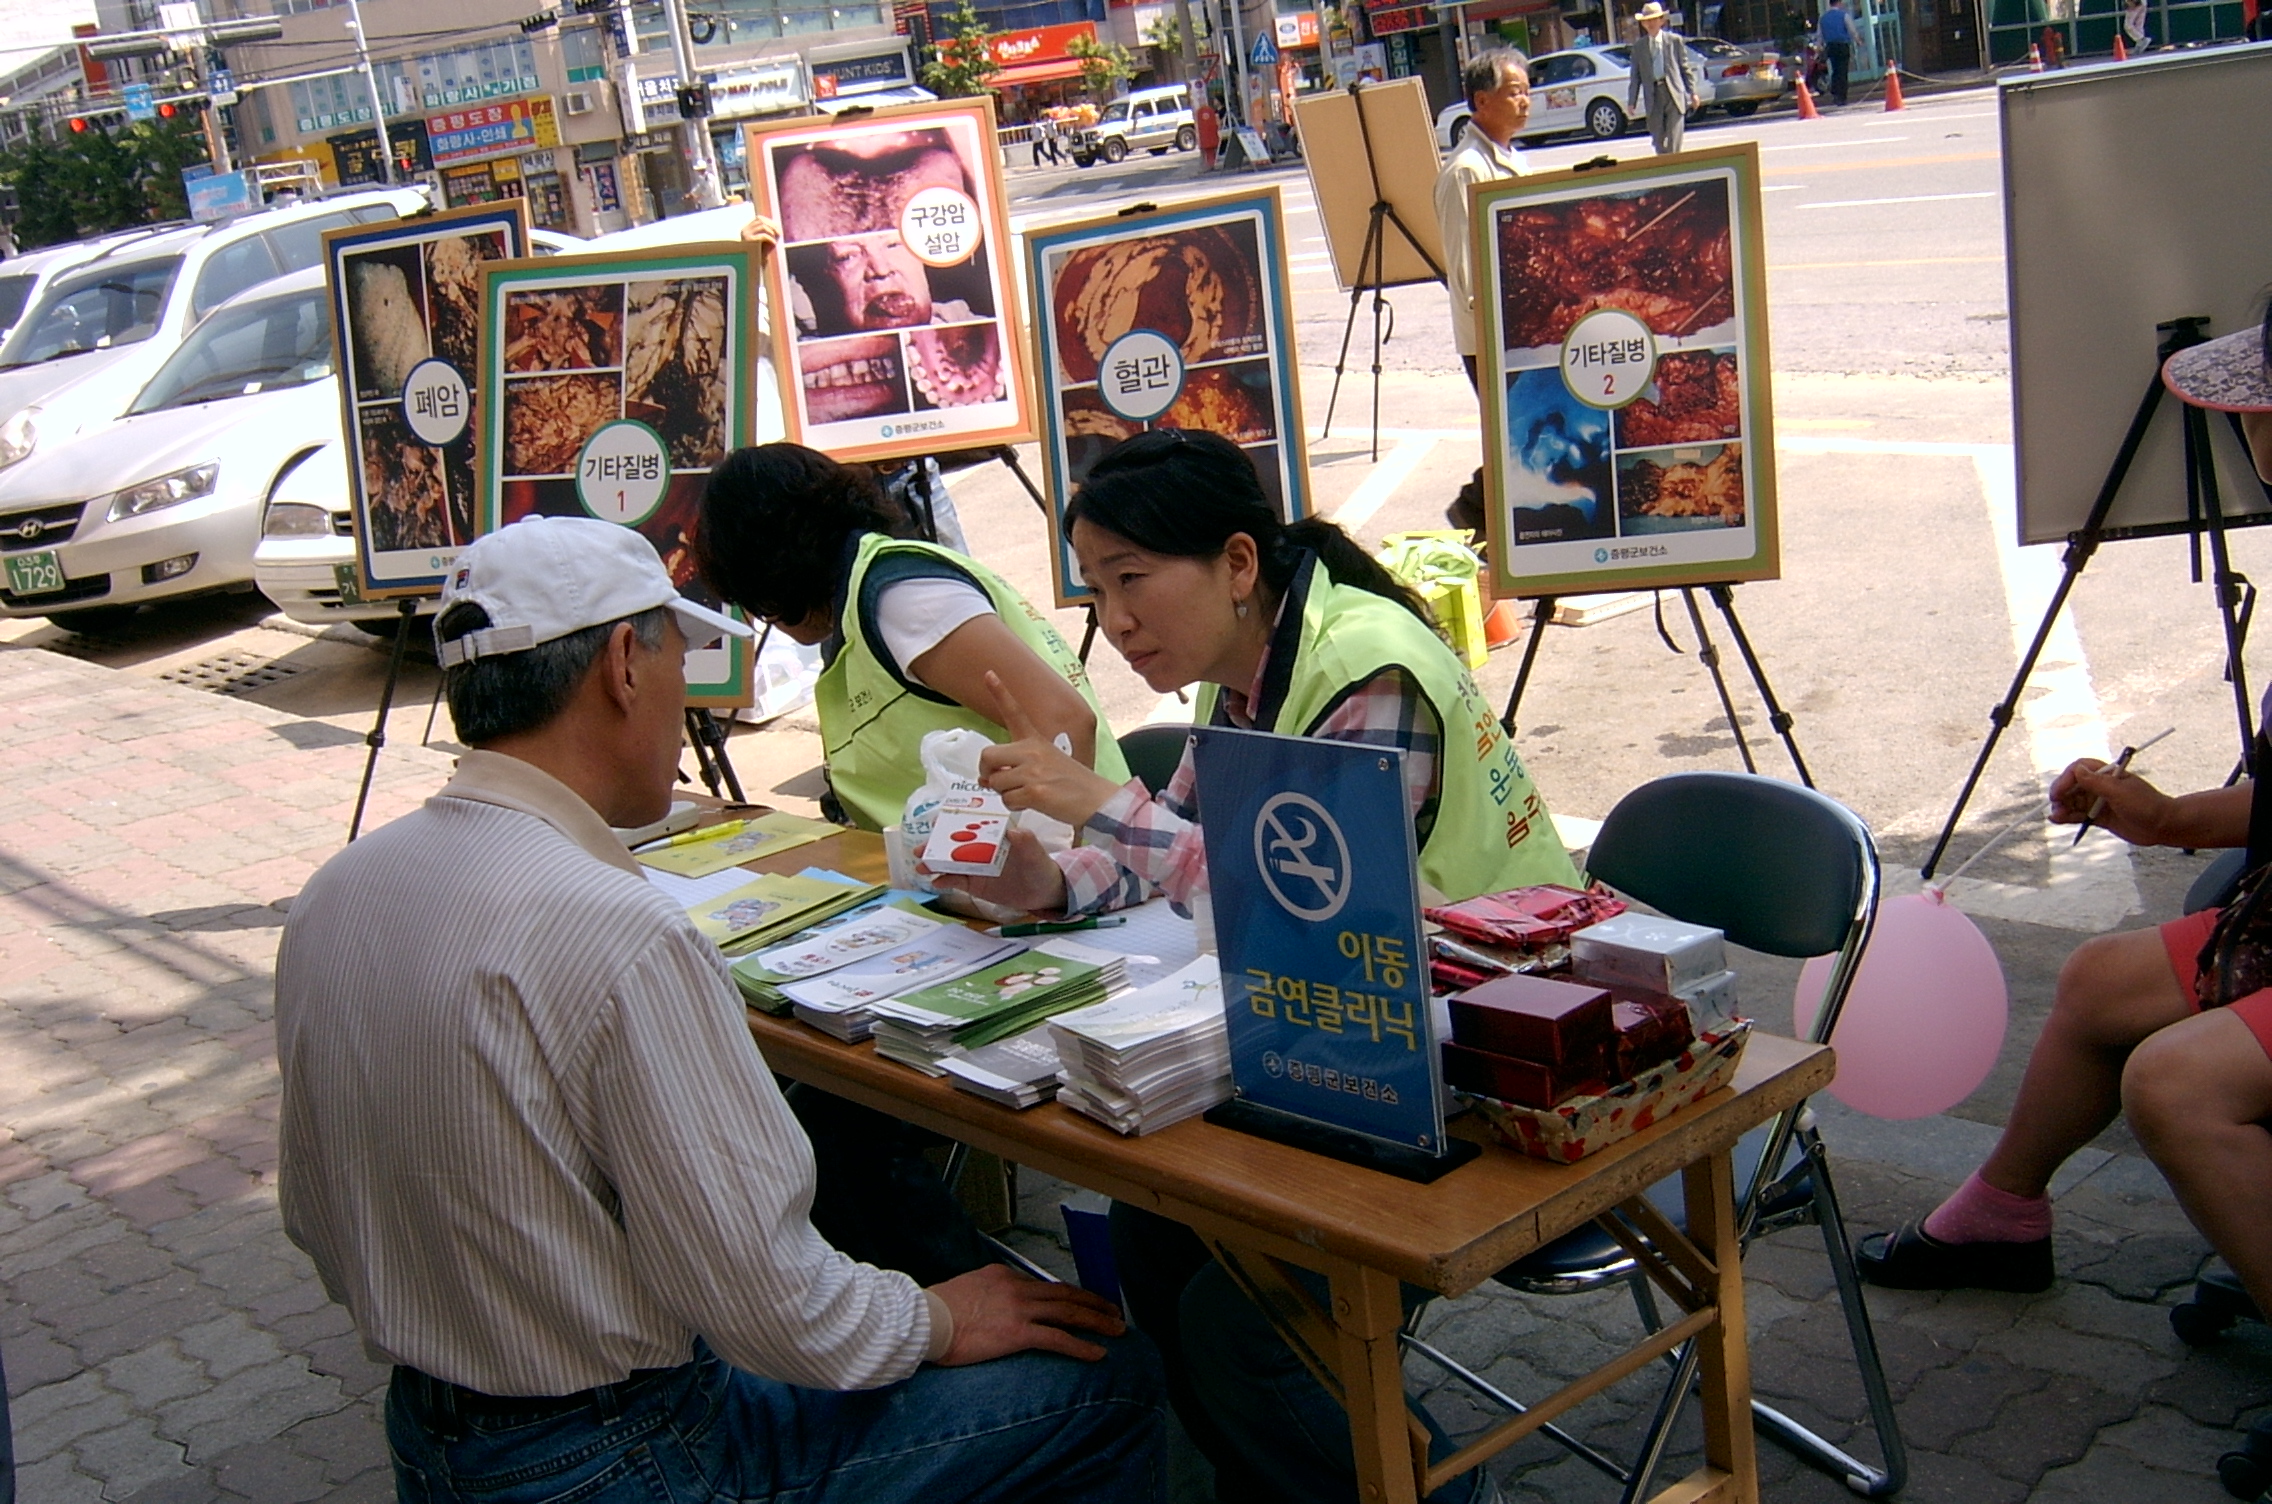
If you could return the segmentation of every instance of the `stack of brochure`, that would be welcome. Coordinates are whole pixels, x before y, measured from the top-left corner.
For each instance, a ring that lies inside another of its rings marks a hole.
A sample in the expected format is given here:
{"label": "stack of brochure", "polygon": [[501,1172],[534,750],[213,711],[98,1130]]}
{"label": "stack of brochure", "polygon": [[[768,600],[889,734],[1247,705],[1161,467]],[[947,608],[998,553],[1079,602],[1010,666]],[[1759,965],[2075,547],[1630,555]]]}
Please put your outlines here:
{"label": "stack of brochure", "polygon": [[728,952],[737,954],[760,949],[883,895],[884,886],[803,875],[765,874],[694,903],[686,910],[698,931]]}
{"label": "stack of brochure", "polygon": [[1231,1097],[1232,1086],[1222,986],[1216,957],[1204,955],[1173,975],[1116,999],[1053,1018],[1048,1025],[1060,1059],[1059,1101],[1125,1134],[1145,1134],[1204,1111]]}
{"label": "stack of brochure", "polygon": [[1022,943],[985,935],[956,924],[932,921],[932,927],[886,949],[874,951],[838,969],[781,984],[780,990],[789,1000],[797,1019],[848,1043],[870,1036],[879,1006],[900,995],[948,983],[998,963],[1008,964],[1024,952]]}
{"label": "stack of brochure", "polygon": [[955,1087],[1020,1111],[1054,1097],[1058,1088],[1059,1059],[1046,1024],[1011,1037],[942,1059],[939,1063]]}
{"label": "stack of brochure", "polygon": [[1057,939],[952,981],[901,994],[874,1004],[874,1036],[879,1054],[935,1076],[944,1074],[940,1062],[949,1056],[1019,1034],[1051,1015],[1099,1002],[1125,983],[1125,963],[1120,957]]}
{"label": "stack of brochure", "polygon": [[747,1000],[762,1011],[785,1015],[792,1011],[793,1001],[782,988],[787,984],[816,977],[926,938],[947,925],[911,898],[898,897],[874,902],[818,923],[778,944],[744,956],[731,965],[732,976]]}

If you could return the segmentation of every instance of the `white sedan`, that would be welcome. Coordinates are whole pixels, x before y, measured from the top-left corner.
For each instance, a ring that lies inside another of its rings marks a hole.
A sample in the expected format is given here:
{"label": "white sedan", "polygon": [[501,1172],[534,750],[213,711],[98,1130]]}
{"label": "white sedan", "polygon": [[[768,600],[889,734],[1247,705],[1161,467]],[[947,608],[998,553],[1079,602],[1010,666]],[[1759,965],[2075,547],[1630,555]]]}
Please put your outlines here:
{"label": "white sedan", "polygon": [[[1627,111],[1630,69],[1628,48],[1620,45],[1587,47],[1546,54],[1530,59],[1532,110],[1520,141],[1534,143],[1556,135],[1581,134],[1600,141],[1622,136],[1641,122]],[[1707,75],[1706,62],[1692,42],[1687,57],[1689,78],[1700,110],[1716,103],[1715,85]],[[1437,117],[1438,140],[1447,153],[1454,145],[1470,114],[1464,97],[1447,106]]]}
{"label": "white sedan", "polygon": [[145,602],[249,585],[262,509],[278,482],[339,432],[339,412],[328,309],[320,271],[310,270],[260,286],[220,306],[196,327],[115,422],[39,450],[0,474],[0,616],[42,616],[70,630],[98,630],[123,620]]}

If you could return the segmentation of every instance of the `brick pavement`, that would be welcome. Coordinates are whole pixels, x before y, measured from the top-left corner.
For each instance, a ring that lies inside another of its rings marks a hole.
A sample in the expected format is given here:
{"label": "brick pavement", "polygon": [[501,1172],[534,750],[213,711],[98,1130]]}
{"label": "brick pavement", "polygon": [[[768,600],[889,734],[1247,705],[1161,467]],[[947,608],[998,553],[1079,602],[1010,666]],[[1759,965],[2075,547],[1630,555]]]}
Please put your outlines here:
{"label": "brick pavement", "polygon": [[[363,752],[276,711],[0,643],[0,1025],[0,1323],[25,1500],[379,1499],[390,1493],[374,1402],[383,1379],[281,1231],[274,1197],[276,1081],[270,1030],[271,957],[289,897],[340,841]],[[2212,1468],[2233,1423],[2265,1405],[2272,1335],[2257,1328],[2195,1353],[2169,1335],[2165,1313],[2205,1252],[2148,1166],[2131,1156],[2091,1151],[2061,1182],[2063,1284],[2044,1297],[1876,1294],[1874,1304],[1913,1457],[1912,1500],[2217,1500]],[[1754,1369],[1761,1394],[1861,1451],[1860,1407],[1816,1233],[1800,1228],[1766,1241],[1751,1260]],[[1489,1288],[1428,1316],[1439,1342],[1517,1392],[1539,1394],[1632,1329],[1621,1293],[1540,1301]],[[1825,1107],[1825,1124],[1855,1226],[1882,1226],[1928,1202],[1976,1161],[1992,1128],[1952,1118],[1882,1125]],[[1515,1499],[1612,1498],[1600,1478],[1535,1440],[1494,1466]],[[400,745],[382,757],[374,818],[409,808],[447,776],[445,756]],[[1580,1434],[1605,1445],[1637,1430],[1652,1391],[1634,1379],[1572,1420]],[[1762,1445],[1769,1499],[1847,1498],[1840,1486]],[[1026,1246],[1053,1256],[1055,1184],[1025,1176]],[[1455,1433],[1481,1423],[1482,1412],[1415,1361],[1411,1375]]]}

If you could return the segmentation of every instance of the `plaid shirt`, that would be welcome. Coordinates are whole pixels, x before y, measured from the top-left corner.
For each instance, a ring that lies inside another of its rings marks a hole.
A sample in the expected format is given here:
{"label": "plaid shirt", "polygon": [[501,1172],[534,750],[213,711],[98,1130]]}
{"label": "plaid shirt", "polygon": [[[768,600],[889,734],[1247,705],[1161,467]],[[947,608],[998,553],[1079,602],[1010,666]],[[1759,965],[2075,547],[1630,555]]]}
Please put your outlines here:
{"label": "plaid shirt", "polygon": [[[1194,899],[1208,890],[1208,877],[1192,759],[1188,751],[1166,788],[1154,798],[1134,779],[1111,797],[1082,829],[1083,844],[1055,856],[1067,883],[1067,914],[1078,915],[1131,906],[1163,891],[1178,911],[1189,914]],[[1433,824],[1439,794],[1440,719],[1418,685],[1401,670],[1391,668],[1374,677],[1337,707],[1313,734],[1319,738],[1396,748],[1404,752],[1403,775],[1419,841],[1424,842]],[[1260,696],[1269,657],[1267,650],[1247,693],[1225,689],[1220,703],[1231,726],[1254,730],[1252,707]]]}

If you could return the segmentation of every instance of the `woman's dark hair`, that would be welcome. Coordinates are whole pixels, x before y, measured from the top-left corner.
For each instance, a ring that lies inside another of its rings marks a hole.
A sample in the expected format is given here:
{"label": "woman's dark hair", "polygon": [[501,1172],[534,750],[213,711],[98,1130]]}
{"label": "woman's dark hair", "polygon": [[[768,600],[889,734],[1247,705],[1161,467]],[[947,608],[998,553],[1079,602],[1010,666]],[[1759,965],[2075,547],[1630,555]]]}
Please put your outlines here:
{"label": "woman's dark hair", "polygon": [[704,579],[721,597],[757,617],[782,622],[803,621],[815,608],[832,606],[846,539],[869,530],[899,537],[909,533],[907,518],[888,500],[870,470],[843,464],[802,445],[780,442],[733,451],[710,473],[692,540],[695,560]]}
{"label": "woman's dark hair", "polygon": [[1206,431],[1158,430],[1134,436],[1111,449],[1094,464],[1067,508],[1065,528],[1085,520],[1150,552],[1173,557],[1212,558],[1238,533],[1248,534],[1257,545],[1261,578],[1274,591],[1283,592],[1293,579],[1303,551],[1314,552],[1332,581],[1390,599],[1433,628],[1432,619],[1419,597],[1333,523],[1314,517],[1286,525],[1266,495],[1253,463],[1243,451],[1222,436]]}

